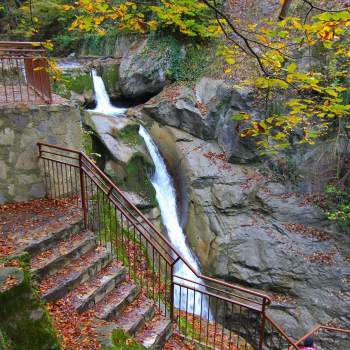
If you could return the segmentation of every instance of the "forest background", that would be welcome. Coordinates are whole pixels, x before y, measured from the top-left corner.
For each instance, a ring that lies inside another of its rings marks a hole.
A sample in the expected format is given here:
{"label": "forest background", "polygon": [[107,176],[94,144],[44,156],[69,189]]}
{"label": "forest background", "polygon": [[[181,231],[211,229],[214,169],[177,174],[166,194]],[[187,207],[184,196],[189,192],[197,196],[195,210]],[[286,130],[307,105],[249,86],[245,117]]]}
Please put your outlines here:
{"label": "forest background", "polygon": [[[88,41],[98,56],[100,46],[113,46],[118,34],[148,36],[153,50],[168,52],[172,67],[168,73],[173,82],[192,83],[203,75],[233,80],[235,88],[251,85],[264,103],[264,118],[259,120],[243,112],[231,117],[238,121],[236,132],[243,137],[256,137],[262,155],[274,156],[283,160],[277,163],[279,173],[291,172],[292,164],[279,156],[291,145],[291,135],[297,132],[302,135],[300,143],[318,144],[326,142],[332,144],[332,150],[326,187],[322,197],[318,196],[316,201],[329,213],[329,218],[337,220],[345,230],[350,226],[350,192],[349,188],[350,168],[349,77],[350,51],[349,38],[350,18],[349,3],[345,0],[328,1],[322,0],[217,1],[201,0],[126,1],[122,0],[86,0],[78,1],[60,0],[40,1],[5,0],[0,6],[0,30],[1,40],[21,40],[41,42],[51,52],[49,60],[54,80],[60,80],[60,71],[56,67],[55,58],[77,52],[82,44]],[[283,113],[275,113],[271,108],[273,101],[282,97],[285,102]],[[180,53],[182,45],[186,45],[186,58],[181,57]]]}

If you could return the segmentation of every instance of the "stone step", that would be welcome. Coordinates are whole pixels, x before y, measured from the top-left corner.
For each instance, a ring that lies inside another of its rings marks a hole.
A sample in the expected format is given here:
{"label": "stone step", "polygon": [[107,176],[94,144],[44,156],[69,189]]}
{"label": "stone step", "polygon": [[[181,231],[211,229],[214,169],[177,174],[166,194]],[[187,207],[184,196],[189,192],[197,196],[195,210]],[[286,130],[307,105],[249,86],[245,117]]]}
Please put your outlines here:
{"label": "stone step", "polygon": [[54,301],[62,298],[81,284],[85,282],[90,278],[95,275],[112,261],[113,257],[109,249],[103,246],[99,246],[58,272],[48,279],[44,280],[40,283],[40,291],[39,293],[46,302]]}
{"label": "stone step", "polygon": [[78,287],[64,298],[64,300],[71,304],[79,313],[83,313],[93,307],[115,289],[117,284],[118,285],[124,281],[126,277],[126,269],[123,267],[121,262],[114,260],[114,261],[98,273],[92,278]]}
{"label": "stone step", "polygon": [[170,319],[160,315],[158,315],[141,330],[134,338],[141,343],[147,348],[156,347],[162,348],[162,347],[170,337],[173,331],[173,325]]}
{"label": "stone step", "polygon": [[154,302],[143,296],[141,296],[127,307],[125,311],[122,313],[116,321],[116,327],[121,329],[132,337],[134,337],[136,333],[144,327],[146,323],[150,321],[154,318],[156,314],[154,304]]}
{"label": "stone step", "polygon": [[89,315],[99,319],[102,319],[108,321],[116,320],[119,316],[125,309],[129,305],[135,300],[138,295],[140,291],[140,286],[136,285],[131,281],[126,281],[121,283],[99,303],[94,306],[89,312]]}
{"label": "stone step", "polygon": [[76,218],[74,222],[71,218],[63,217],[56,220],[51,220],[41,227],[26,232],[24,235],[22,233],[18,238],[16,233],[10,237],[16,240],[16,244],[22,249],[28,252],[31,256],[33,258],[43,252],[53,248],[59,243],[67,240],[73,236],[80,233],[84,227],[84,221],[80,218]]}
{"label": "stone step", "polygon": [[88,252],[97,247],[99,238],[89,231],[83,231],[83,232],[70,238],[66,241],[60,242],[57,246],[42,253],[31,259],[32,273],[35,276],[39,276],[41,280],[48,278],[56,273],[61,269],[67,266]]}

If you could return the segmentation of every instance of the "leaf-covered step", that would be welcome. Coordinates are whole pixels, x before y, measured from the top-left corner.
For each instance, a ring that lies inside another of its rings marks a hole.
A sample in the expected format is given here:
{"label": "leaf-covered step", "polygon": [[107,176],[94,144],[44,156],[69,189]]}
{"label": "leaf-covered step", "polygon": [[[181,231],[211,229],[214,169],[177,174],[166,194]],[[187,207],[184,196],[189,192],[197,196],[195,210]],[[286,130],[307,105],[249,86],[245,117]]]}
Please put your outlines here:
{"label": "leaf-covered step", "polygon": [[81,284],[87,281],[92,276],[93,276],[111,262],[113,258],[109,249],[100,246],[78,259],[78,260],[64,268],[48,279],[41,282],[39,288],[40,288],[39,293],[43,299],[49,302],[62,298]]}
{"label": "leaf-covered step", "polygon": [[146,323],[150,321],[154,318],[156,314],[154,304],[154,302],[147,298],[142,295],[133,302],[133,303],[128,306],[122,314],[121,314],[116,322],[117,328],[121,329],[132,337],[141,329],[143,328]]}
{"label": "leaf-covered step", "polygon": [[121,262],[114,260],[114,261],[98,273],[94,277],[78,287],[64,298],[79,312],[77,313],[82,313],[93,307],[109,293],[115,289],[117,285],[124,281],[126,276],[126,271],[125,267],[123,267]]}
{"label": "leaf-covered step", "polygon": [[89,231],[85,231],[70,238],[66,241],[60,242],[57,246],[42,253],[31,259],[31,263],[33,274],[38,276],[42,279],[48,278],[56,273],[61,269],[67,266],[91,250],[97,247],[98,243],[98,238],[94,234]]}
{"label": "leaf-covered step", "polygon": [[170,337],[173,331],[173,325],[170,319],[160,315],[158,315],[141,330],[134,338],[141,343],[147,348],[159,346],[160,349]]}
{"label": "leaf-covered step", "polygon": [[109,321],[117,319],[120,314],[124,311],[127,306],[135,300],[140,290],[140,286],[136,285],[131,281],[127,281],[120,284],[99,303],[97,304],[90,310],[89,315],[93,316],[99,319],[103,319]]}

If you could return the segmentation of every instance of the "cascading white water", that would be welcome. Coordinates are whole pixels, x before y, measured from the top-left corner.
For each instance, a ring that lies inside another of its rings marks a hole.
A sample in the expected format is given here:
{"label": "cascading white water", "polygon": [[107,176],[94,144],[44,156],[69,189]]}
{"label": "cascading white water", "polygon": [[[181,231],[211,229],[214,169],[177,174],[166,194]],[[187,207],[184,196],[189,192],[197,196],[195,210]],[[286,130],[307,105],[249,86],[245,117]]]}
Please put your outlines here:
{"label": "cascading white water", "polygon": [[[160,209],[163,223],[167,230],[169,239],[174,246],[183,256],[194,269],[199,272],[198,264],[191,250],[187,247],[184,234],[179,224],[177,215],[175,190],[173,186],[171,177],[168,173],[164,162],[150,136],[144,128],[140,126],[139,133],[144,139],[149,152],[155,165],[155,172],[151,177],[151,181],[156,191],[156,196]],[[201,293],[192,291],[182,287],[181,297],[179,287],[175,287],[175,306],[192,313],[194,304],[194,314],[211,319],[211,313],[208,307],[208,302],[206,297],[202,297]],[[198,283],[204,283],[184,264],[180,262],[176,264],[175,273],[177,275]],[[203,289],[205,288],[197,285],[198,284],[188,282],[181,279],[179,282],[198,289]]]}
{"label": "cascading white water", "polygon": [[123,112],[127,109],[123,108],[117,108],[113,106],[110,102],[109,96],[108,95],[106,91],[104,83],[101,77],[96,74],[98,73],[94,70],[92,70],[93,82],[95,95],[94,95],[96,103],[97,103],[96,108],[92,111],[94,111],[110,116],[118,116],[123,114]]}

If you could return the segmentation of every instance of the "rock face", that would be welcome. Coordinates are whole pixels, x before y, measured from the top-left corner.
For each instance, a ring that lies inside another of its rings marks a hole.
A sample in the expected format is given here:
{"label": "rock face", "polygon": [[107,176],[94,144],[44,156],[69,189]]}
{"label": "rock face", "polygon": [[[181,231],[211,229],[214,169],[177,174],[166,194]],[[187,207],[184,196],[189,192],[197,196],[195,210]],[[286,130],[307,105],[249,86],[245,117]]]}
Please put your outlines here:
{"label": "rock face", "polygon": [[[350,238],[337,232],[337,228],[326,217],[323,213],[298,195],[290,193],[284,185],[273,182],[264,176],[253,166],[232,165],[227,162],[219,145],[214,142],[205,142],[186,133],[170,127],[163,127],[163,138],[167,131],[168,136],[177,147],[177,171],[182,172],[185,178],[182,189],[188,198],[188,205],[186,230],[189,241],[201,264],[203,274],[248,287],[270,295],[273,301],[267,312],[287,334],[297,340],[319,324],[326,324],[338,322],[339,327],[350,329],[350,319],[348,311],[350,303],[349,285],[350,275]],[[162,151],[166,154],[168,149],[163,146]]]}
{"label": "rock face", "polygon": [[127,196],[141,209],[154,207],[156,204],[155,195],[155,191],[149,179],[149,173],[154,167],[152,159],[148,156],[143,139],[138,134],[139,124],[132,120],[122,117],[114,118],[110,117],[90,111],[91,112],[85,112],[84,117],[86,125],[93,130],[95,135],[99,138],[103,145],[102,149],[95,152],[100,153],[104,158],[103,164],[99,164],[115,184],[127,192]]}
{"label": "rock face", "polygon": [[12,107],[5,107],[0,109],[0,205],[17,201],[23,201],[32,198],[40,198],[45,196],[45,180],[41,163],[38,158],[38,150],[37,143],[39,141],[61,146],[80,150],[82,143],[82,127],[80,114],[75,105],[54,105],[50,106],[35,106],[18,108]]}
{"label": "rock face", "polygon": [[172,82],[166,75],[169,63],[166,59],[165,55],[158,60],[155,60],[150,57],[143,58],[142,53],[147,44],[147,39],[140,41],[133,44],[123,57],[120,67],[120,85],[122,94],[128,98],[142,98],[154,95],[161,91],[166,86]]}
{"label": "rock face", "polygon": [[244,121],[240,122],[229,118],[243,111],[251,115],[255,118],[260,118],[261,114],[252,106],[254,101],[252,93],[247,89],[242,90],[233,88],[232,85],[221,80],[216,80],[209,78],[203,78],[196,83],[195,90],[184,85],[178,86],[173,86],[165,89],[159,94],[146,103],[142,111],[146,115],[163,124],[168,125],[184,130],[193,135],[204,140],[210,140],[217,139],[219,144],[224,151],[225,155],[229,162],[244,163],[249,163],[257,160],[261,151],[257,149],[256,143],[257,139],[245,138],[240,138],[240,133],[244,128],[246,124]]}
{"label": "rock face", "polygon": [[1,349],[1,337],[1,332],[7,341],[11,341],[11,348],[31,350],[61,349],[54,327],[41,299],[31,288],[30,279],[28,273],[15,267],[5,267],[0,270],[0,344]]}

